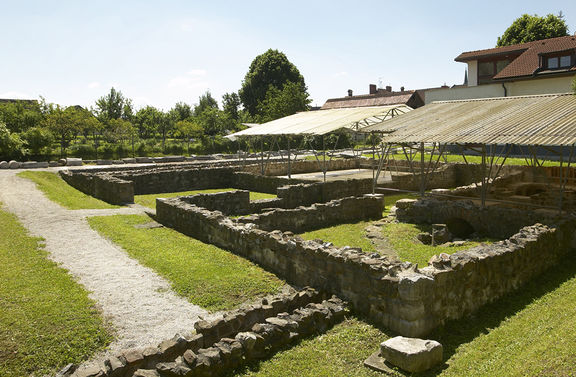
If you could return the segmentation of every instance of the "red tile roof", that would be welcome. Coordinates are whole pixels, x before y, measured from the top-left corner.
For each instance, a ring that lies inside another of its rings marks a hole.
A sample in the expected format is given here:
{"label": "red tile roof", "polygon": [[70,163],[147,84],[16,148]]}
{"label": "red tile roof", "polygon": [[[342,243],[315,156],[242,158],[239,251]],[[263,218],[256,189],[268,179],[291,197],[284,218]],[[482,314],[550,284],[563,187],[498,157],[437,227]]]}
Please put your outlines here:
{"label": "red tile roof", "polygon": [[398,104],[408,104],[408,103],[416,91],[405,91],[401,92],[394,92],[383,94],[370,94],[366,95],[350,96],[339,98],[328,99],[325,104],[321,108],[322,110],[327,109],[374,106],[384,106]]}
{"label": "red tile roof", "polygon": [[[533,75],[538,70],[540,62],[539,55],[576,49],[576,36],[572,35],[514,45],[474,51],[465,52],[456,57],[454,61],[464,62],[502,55],[520,55],[496,75],[492,79],[506,79],[516,77]],[[572,66],[569,70],[576,71],[576,66]]]}

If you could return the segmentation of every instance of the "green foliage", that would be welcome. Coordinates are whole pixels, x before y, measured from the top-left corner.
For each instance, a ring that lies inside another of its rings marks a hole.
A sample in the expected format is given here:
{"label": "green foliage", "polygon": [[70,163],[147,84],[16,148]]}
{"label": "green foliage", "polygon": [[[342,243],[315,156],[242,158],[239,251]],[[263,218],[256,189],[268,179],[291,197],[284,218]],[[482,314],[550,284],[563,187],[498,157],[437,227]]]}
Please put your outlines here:
{"label": "green foliage", "polygon": [[252,62],[242,84],[239,95],[245,110],[252,116],[258,114],[258,105],[265,100],[267,92],[272,88],[282,90],[285,84],[289,82],[294,83],[298,86],[301,92],[305,93],[307,89],[303,78],[296,66],[289,61],[285,54],[276,50],[270,49],[262,54],[257,56]]}
{"label": "green foliage", "polygon": [[195,121],[187,120],[180,120],[175,125],[176,132],[176,136],[179,136],[185,143],[186,141],[188,155],[190,153],[190,144],[192,139],[196,139],[202,136],[204,131],[201,125]]}
{"label": "green foliage", "polygon": [[0,103],[0,122],[5,123],[8,129],[12,132],[22,132],[32,127],[36,127],[41,123],[43,116],[40,105],[36,102],[30,102],[16,101],[14,102]]}
{"label": "green foliage", "polygon": [[575,94],[576,94],[576,76],[575,76],[572,82],[572,88]]}
{"label": "green foliage", "polygon": [[174,122],[183,121],[188,119],[192,117],[193,116],[193,112],[191,106],[183,102],[179,102],[175,104],[174,108],[170,110],[170,114],[173,119]]}
{"label": "green foliage", "polygon": [[260,123],[262,123],[294,114],[297,112],[308,110],[311,100],[306,90],[302,90],[301,84],[287,81],[281,89],[271,86],[268,90],[264,99],[258,106],[258,112],[260,115]]}
{"label": "green foliage", "polygon": [[88,298],[88,292],[63,269],[49,259],[38,238],[30,237],[13,215],[0,210],[0,266],[0,358],[0,376],[9,377],[54,375],[56,371],[69,363],[79,363],[91,357],[110,343],[112,337],[95,307],[95,303]]}
{"label": "green foliage", "polygon": [[561,13],[557,16],[550,14],[544,17],[540,17],[535,15],[524,14],[514,21],[501,37],[498,36],[497,47],[512,45],[550,38],[565,36],[569,35],[568,28]]}
{"label": "green foliage", "polygon": [[59,175],[51,172],[41,171],[24,171],[17,174],[18,176],[29,179],[36,183],[37,187],[52,201],[59,204],[68,209],[101,209],[118,208],[118,206],[112,205],[85,194],[68,185]]}
{"label": "green foliage", "polygon": [[223,110],[232,120],[240,120],[240,109],[241,103],[240,98],[238,94],[234,92],[230,93],[225,93],[222,98]]}
{"label": "green foliage", "polygon": [[118,91],[112,87],[109,94],[99,98],[96,102],[96,113],[100,121],[106,122],[112,119],[117,119],[121,118],[127,120],[131,119],[133,113],[133,109],[131,100],[124,97],[121,91]]}
{"label": "green foliage", "polygon": [[22,134],[22,137],[26,146],[30,151],[34,155],[39,155],[45,151],[49,152],[51,146],[54,141],[54,137],[52,133],[48,129],[40,127],[33,127],[30,128]]}
{"label": "green foliage", "polygon": [[208,109],[214,110],[218,110],[218,105],[217,101],[213,98],[210,92],[211,91],[206,91],[206,93],[205,93],[199,97],[199,103],[195,106],[194,111],[194,116],[198,116]]}
{"label": "green foliage", "polygon": [[134,122],[138,129],[140,137],[147,138],[153,136],[158,129],[163,117],[163,113],[159,110],[151,106],[147,106],[137,111],[134,118]]}
{"label": "green foliage", "polygon": [[136,215],[127,216],[117,215],[113,216],[93,217],[88,219],[90,225],[103,235],[125,249],[130,256],[138,260],[141,264],[151,268],[172,283],[173,289],[191,302],[211,311],[232,309],[247,301],[269,294],[276,293],[284,282],[247,260],[212,245],[201,242],[168,228],[136,228],[135,226],[147,223],[151,220],[146,216]]}
{"label": "green foliage", "polygon": [[13,133],[8,129],[4,123],[0,123],[0,158],[4,158],[8,159],[23,155],[23,143],[18,134]]}

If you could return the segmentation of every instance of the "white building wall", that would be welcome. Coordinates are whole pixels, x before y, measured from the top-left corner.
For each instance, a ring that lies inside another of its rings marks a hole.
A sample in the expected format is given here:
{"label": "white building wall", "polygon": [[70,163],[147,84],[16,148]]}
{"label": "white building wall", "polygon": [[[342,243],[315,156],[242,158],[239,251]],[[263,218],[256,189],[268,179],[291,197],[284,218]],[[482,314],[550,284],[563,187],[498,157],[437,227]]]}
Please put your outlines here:
{"label": "white building wall", "polygon": [[468,86],[472,87],[473,86],[477,86],[478,84],[478,64],[477,60],[473,60],[468,62]]}
{"label": "white building wall", "polygon": [[[572,76],[532,79],[524,80],[520,81],[506,82],[504,84],[507,90],[506,96],[536,95],[539,94],[562,93],[572,92],[571,83],[575,76]],[[437,101],[483,98],[504,97],[505,93],[502,83],[454,88],[445,88],[431,89],[426,91],[424,97],[425,104]]]}

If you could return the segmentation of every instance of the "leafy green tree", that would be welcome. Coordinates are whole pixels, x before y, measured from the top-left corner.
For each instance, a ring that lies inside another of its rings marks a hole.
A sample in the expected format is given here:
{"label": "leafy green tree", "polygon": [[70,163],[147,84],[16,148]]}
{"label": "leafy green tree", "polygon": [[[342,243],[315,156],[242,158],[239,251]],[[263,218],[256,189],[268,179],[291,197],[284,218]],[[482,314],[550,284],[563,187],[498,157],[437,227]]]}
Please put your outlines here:
{"label": "leafy green tree", "polygon": [[99,120],[105,123],[112,119],[119,119],[130,120],[133,114],[132,100],[125,98],[121,91],[118,91],[112,87],[109,94],[99,98],[96,102],[96,113]]}
{"label": "leafy green tree", "polygon": [[561,13],[557,16],[550,14],[544,17],[540,17],[536,15],[532,15],[524,14],[513,22],[511,25],[497,41],[497,47],[523,43],[539,40],[569,35],[567,26]]}
{"label": "leafy green tree", "polygon": [[240,116],[239,111],[240,111],[241,101],[239,95],[235,92],[230,93],[225,93],[222,98],[223,110],[231,119],[235,120],[239,120]]}
{"label": "leafy green tree", "polygon": [[63,157],[67,148],[76,135],[81,129],[82,122],[86,113],[73,106],[64,109],[58,105],[51,105],[49,112],[44,119],[43,125],[51,131],[58,141],[60,145],[60,156]]}
{"label": "leafy green tree", "polygon": [[311,101],[307,92],[301,90],[300,84],[289,82],[287,82],[282,89],[271,87],[268,91],[264,100],[259,104],[258,111],[260,115],[259,121],[262,123],[294,114],[299,111],[308,110]]}
{"label": "leafy green tree", "polygon": [[218,105],[217,101],[213,98],[210,92],[211,91],[206,91],[206,93],[199,97],[199,103],[195,106],[194,111],[194,116],[198,116],[207,109],[218,109]]}
{"label": "leafy green tree", "polygon": [[41,155],[43,151],[49,151],[51,146],[54,141],[54,135],[48,129],[41,127],[32,127],[27,130],[22,134],[22,138],[26,146],[30,150],[31,154],[36,156]]}
{"label": "leafy green tree", "polygon": [[134,118],[134,122],[138,130],[139,134],[141,138],[145,138],[154,137],[159,128],[160,121],[163,115],[162,111],[159,110],[151,106],[147,106],[137,111]]}
{"label": "leafy green tree", "polygon": [[4,123],[0,122],[0,159],[6,158],[7,159],[14,157],[19,156],[23,154],[23,143],[18,134],[10,132],[8,128]]}
{"label": "leafy green tree", "polygon": [[223,132],[225,130],[224,123],[224,118],[222,112],[215,108],[211,107],[207,108],[198,115],[197,120],[200,125],[204,131],[204,135],[212,137]]}
{"label": "leafy green tree", "polygon": [[127,141],[131,141],[132,152],[133,157],[135,153],[135,139],[137,135],[137,129],[132,123],[127,120],[121,119],[113,119],[109,121],[109,127],[112,131],[115,137],[117,143],[121,146]]}
{"label": "leafy green tree", "polygon": [[4,123],[11,132],[22,132],[32,127],[38,126],[42,120],[43,116],[40,106],[36,101],[32,102],[17,101],[13,102],[9,102],[0,104],[0,121]]}
{"label": "leafy green tree", "polygon": [[176,122],[175,127],[176,131],[176,135],[180,137],[187,145],[187,149],[189,155],[190,153],[190,143],[193,137],[195,139],[200,137],[203,135],[204,131],[201,125],[195,121],[189,120],[183,120]]}
{"label": "leafy green tree", "polygon": [[175,106],[170,111],[170,113],[175,122],[183,121],[192,117],[193,113],[192,109],[190,105],[183,102],[179,102],[175,104]]}
{"label": "leafy green tree", "polygon": [[262,54],[257,56],[252,62],[242,84],[239,95],[245,110],[252,116],[257,114],[259,104],[266,98],[267,91],[271,88],[276,88],[281,90],[287,82],[297,83],[303,93],[307,90],[304,79],[295,65],[290,62],[284,53],[270,49]]}
{"label": "leafy green tree", "polygon": [[576,95],[576,76],[575,76],[572,82],[572,88]]}

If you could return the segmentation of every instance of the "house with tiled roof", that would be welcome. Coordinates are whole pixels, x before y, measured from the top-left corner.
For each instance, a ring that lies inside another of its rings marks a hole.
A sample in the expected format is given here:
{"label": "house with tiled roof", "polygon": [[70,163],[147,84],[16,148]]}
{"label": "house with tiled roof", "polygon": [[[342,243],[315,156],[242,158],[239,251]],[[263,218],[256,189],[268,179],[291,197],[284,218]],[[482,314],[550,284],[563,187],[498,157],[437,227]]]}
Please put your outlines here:
{"label": "house with tiled roof", "polygon": [[455,61],[468,64],[466,85],[450,88],[436,88],[425,91],[425,103],[440,100],[483,98],[570,92],[572,80],[576,75],[576,35],[571,35],[508,46],[465,52],[456,57]]}
{"label": "house with tiled roof", "polygon": [[375,84],[369,84],[369,94],[359,95],[353,95],[352,90],[348,90],[348,96],[336,98],[328,99],[321,108],[321,110],[343,108],[385,106],[403,104],[415,108],[423,106],[424,102],[419,93],[414,90],[406,90],[402,86],[399,91],[392,91],[391,85],[384,88],[377,88]]}

